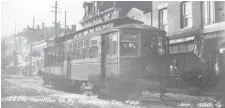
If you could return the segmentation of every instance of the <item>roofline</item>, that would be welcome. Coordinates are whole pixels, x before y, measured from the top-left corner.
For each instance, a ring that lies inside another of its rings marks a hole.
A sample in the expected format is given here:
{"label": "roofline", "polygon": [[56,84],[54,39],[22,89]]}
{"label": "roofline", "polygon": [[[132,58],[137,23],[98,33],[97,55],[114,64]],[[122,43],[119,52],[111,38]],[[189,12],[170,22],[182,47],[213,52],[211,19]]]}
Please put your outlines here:
{"label": "roofline", "polygon": [[144,15],[144,11],[138,8],[134,7],[132,8],[131,8],[129,12],[126,14],[128,15],[135,9],[139,10],[140,12],[141,10]]}

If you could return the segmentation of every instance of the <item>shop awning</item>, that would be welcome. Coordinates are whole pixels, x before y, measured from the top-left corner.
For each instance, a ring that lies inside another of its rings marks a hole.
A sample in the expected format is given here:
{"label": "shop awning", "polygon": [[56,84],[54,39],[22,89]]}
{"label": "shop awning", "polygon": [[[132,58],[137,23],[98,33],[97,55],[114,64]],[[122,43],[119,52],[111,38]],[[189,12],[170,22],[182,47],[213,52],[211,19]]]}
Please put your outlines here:
{"label": "shop awning", "polygon": [[173,39],[169,41],[169,44],[173,44],[185,42],[191,41],[195,39],[195,36],[190,36],[188,37],[176,39]]}
{"label": "shop awning", "polygon": [[204,42],[203,55],[202,55],[204,60],[215,61],[216,61],[216,57],[217,53],[218,53],[222,50],[220,49],[223,49],[225,45],[224,44],[225,40],[224,36],[225,38],[225,33],[224,31],[220,31],[218,32],[214,32],[205,34],[204,39],[205,39]]}

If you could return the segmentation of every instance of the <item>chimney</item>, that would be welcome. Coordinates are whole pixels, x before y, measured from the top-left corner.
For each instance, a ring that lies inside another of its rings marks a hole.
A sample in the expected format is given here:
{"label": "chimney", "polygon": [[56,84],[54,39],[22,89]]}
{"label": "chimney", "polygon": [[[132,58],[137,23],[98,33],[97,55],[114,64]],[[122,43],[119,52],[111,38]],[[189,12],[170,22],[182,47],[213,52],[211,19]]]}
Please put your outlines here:
{"label": "chimney", "polygon": [[40,30],[40,26],[38,25],[37,24],[37,29]]}
{"label": "chimney", "polygon": [[72,25],[72,32],[76,32],[76,25]]}

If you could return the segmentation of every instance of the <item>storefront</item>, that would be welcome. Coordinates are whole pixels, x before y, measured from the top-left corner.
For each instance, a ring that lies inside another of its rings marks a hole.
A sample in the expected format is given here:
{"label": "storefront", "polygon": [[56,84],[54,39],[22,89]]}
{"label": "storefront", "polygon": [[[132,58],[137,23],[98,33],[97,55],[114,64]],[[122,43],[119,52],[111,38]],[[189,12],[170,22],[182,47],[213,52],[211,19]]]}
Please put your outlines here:
{"label": "storefront", "polygon": [[214,32],[206,33],[204,36],[204,45],[202,58],[206,61],[207,61],[211,64],[209,64],[209,68],[213,68],[215,72],[216,70],[217,72],[218,63],[219,63],[221,59],[220,60],[220,56],[224,50],[223,46],[225,38],[225,31],[216,31],[218,32]]}
{"label": "storefront", "polygon": [[196,67],[194,66],[197,66],[195,65],[200,63],[200,58],[195,55],[194,52],[194,48],[196,44],[196,42],[195,42],[197,38],[196,36],[189,36],[185,37],[173,39],[170,39],[169,44],[169,58],[171,58],[170,61],[171,64],[174,63],[175,60],[177,65],[182,71],[184,69]]}

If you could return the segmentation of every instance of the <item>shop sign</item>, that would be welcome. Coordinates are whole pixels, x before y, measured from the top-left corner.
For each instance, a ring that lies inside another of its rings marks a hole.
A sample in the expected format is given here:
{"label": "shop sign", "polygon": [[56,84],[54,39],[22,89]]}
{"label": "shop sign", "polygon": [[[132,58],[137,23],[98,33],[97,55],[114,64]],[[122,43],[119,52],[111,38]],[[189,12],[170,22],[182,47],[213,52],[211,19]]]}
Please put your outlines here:
{"label": "shop sign", "polygon": [[215,34],[208,34],[210,35],[206,35],[205,38],[206,39],[213,39],[217,37],[217,35]]}
{"label": "shop sign", "polygon": [[189,41],[194,40],[195,36],[192,36],[190,37],[183,38],[171,40],[170,39],[169,44],[179,43]]}

